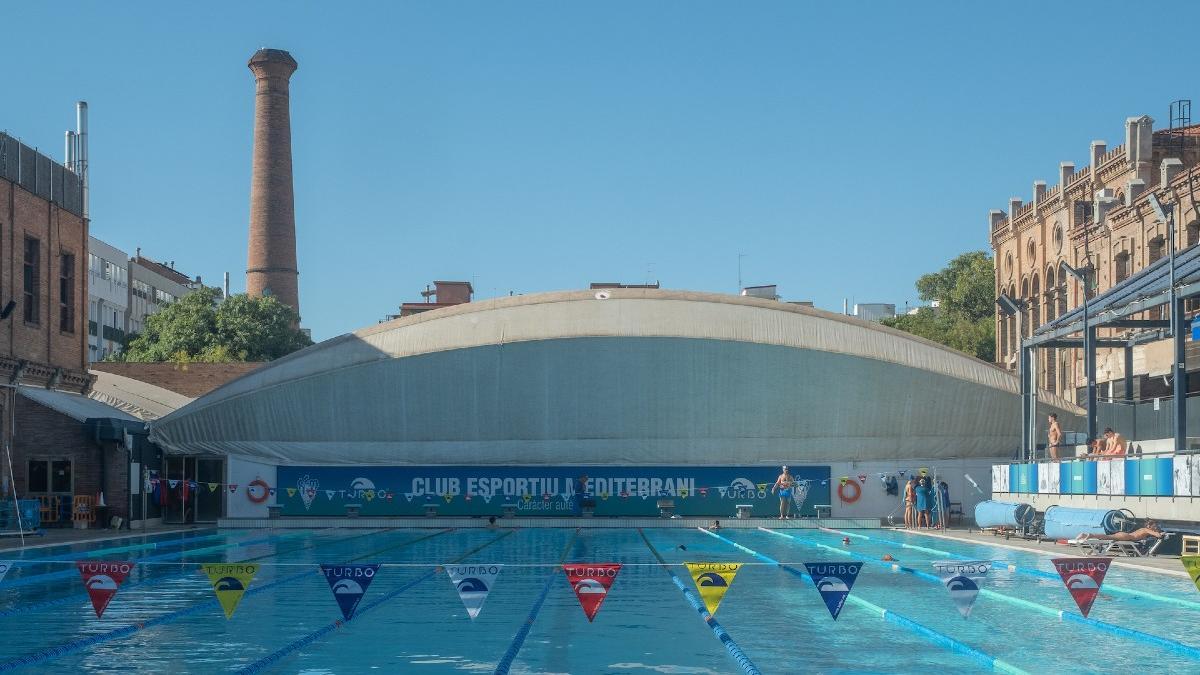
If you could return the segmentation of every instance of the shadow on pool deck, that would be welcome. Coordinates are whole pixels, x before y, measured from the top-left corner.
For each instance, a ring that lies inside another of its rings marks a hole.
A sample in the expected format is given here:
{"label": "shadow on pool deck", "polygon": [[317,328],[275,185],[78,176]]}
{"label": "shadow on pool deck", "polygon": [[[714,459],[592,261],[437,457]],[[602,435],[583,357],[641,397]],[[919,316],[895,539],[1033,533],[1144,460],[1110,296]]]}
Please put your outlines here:
{"label": "shadow on pool deck", "polygon": [[[898,532],[908,532],[930,538],[943,539],[994,546],[1049,555],[1068,557],[1086,555],[1085,551],[1076,546],[1058,544],[1053,541],[1038,542],[1017,537],[1006,539],[1004,537],[969,529],[956,529],[952,528],[945,532],[924,530],[905,530],[901,528],[891,528]],[[1129,557],[1118,556],[1112,558],[1114,565],[1135,569],[1190,578],[1180,563],[1179,556]]]}

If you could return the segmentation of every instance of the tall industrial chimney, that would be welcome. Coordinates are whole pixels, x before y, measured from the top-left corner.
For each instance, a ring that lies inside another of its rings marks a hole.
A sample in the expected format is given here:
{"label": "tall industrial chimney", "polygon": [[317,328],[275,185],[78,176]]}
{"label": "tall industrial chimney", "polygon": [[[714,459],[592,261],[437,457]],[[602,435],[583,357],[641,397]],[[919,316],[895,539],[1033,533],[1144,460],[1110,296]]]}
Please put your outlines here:
{"label": "tall industrial chimney", "polygon": [[289,78],[299,65],[287,51],[263,48],[257,51],[247,63],[256,80],[256,96],[246,289],[249,296],[273,295],[281,302],[299,311],[289,103]]}

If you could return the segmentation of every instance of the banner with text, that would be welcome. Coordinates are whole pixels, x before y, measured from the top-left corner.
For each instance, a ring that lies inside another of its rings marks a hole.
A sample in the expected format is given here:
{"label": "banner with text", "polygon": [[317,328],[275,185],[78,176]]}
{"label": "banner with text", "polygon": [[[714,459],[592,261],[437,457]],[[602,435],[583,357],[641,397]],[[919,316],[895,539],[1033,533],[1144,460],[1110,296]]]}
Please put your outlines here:
{"label": "banner with text", "polygon": [[335,565],[321,564],[320,568],[341,611],[345,620],[350,620],[380,566],[379,564],[345,564]]}
{"label": "banner with text", "polygon": [[214,592],[224,612],[227,619],[231,618],[244,594],[258,571],[260,565],[254,564],[232,563],[228,564],[202,564],[202,569],[209,579]]}
{"label": "banner with text", "polygon": [[478,616],[489,593],[494,586],[503,566],[499,564],[483,565],[446,565],[445,567],[451,582],[455,587],[463,604],[472,620]]}
{"label": "banner with text", "polygon": [[[774,466],[740,467],[615,467],[607,466],[517,467],[439,466],[435,467],[363,466],[359,467],[279,466],[278,471],[278,496],[283,515],[334,516],[345,515],[348,506],[356,507],[363,516],[423,516],[427,507],[436,506],[438,514],[457,516],[500,515],[506,505],[523,515],[552,516],[578,516],[585,508],[600,516],[653,516],[659,513],[658,500],[671,499],[675,513],[684,516],[728,516],[738,504],[751,504],[756,515],[778,514],[778,498],[769,491],[780,469]],[[796,480],[810,480],[808,498],[801,515],[815,515],[813,504],[830,504],[829,466],[788,466]]]}
{"label": "banner with text", "polygon": [[963,561],[943,560],[931,562],[936,569],[958,610],[964,618],[969,618],[971,611],[980,591],[980,587],[991,566],[990,561]]}
{"label": "banner with text", "polygon": [[1087,617],[1097,596],[1098,596],[1111,560],[1107,558],[1095,557],[1081,557],[1079,558],[1058,558],[1051,561],[1080,610],[1083,616]]}

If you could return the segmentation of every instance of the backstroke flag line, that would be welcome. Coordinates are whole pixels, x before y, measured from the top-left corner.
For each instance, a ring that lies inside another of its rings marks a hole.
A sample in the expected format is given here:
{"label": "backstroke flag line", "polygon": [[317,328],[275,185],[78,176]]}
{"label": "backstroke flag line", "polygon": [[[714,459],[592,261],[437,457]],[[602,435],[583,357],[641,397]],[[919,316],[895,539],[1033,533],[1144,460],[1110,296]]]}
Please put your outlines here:
{"label": "backstroke flag line", "polygon": [[1076,558],[1057,558],[1051,560],[1083,616],[1087,617],[1100,590],[1111,559],[1098,557],[1080,557]]}
{"label": "backstroke flag line", "polygon": [[97,617],[101,618],[108,605],[132,569],[132,564],[128,562],[104,562],[78,561],[76,565],[80,573]]}
{"label": "backstroke flag line", "polygon": [[224,612],[227,619],[231,618],[246,590],[259,570],[259,565],[255,564],[227,563],[202,565],[202,569],[209,579],[215,594]]}
{"label": "backstroke flag line", "polygon": [[805,563],[808,572],[834,620],[838,617],[857,577],[864,563],[860,562],[842,563],[825,563]]}
{"label": "backstroke flag line", "polygon": [[963,561],[943,560],[932,562],[951,598],[964,618],[968,618],[980,591],[980,587],[992,564],[988,561]]}
{"label": "backstroke flag line", "polygon": [[710,615],[715,615],[722,599],[731,585],[742,564],[738,563],[703,562],[687,562],[685,564],[704,603],[706,608]]}
{"label": "backstroke flag line", "polygon": [[[1185,569],[1196,586],[1200,591],[1200,556],[1195,555],[1181,556],[1181,561]],[[1,579],[3,574],[0,574]]]}
{"label": "backstroke flag line", "polygon": [[380,564],[349,564],[333,565],[321,564],[320,568],[341,611],[345,620],[350,620],[379,568]]}
{"label": "backstroke flag line", "polygon": [[481,565],[446,565],[445,568],[451,582],[455,587],[463,604],[472,620],[478,616],[503,566],[499,564],[485,564]]}
{"label": "backstroke flag line", "polygon": [[575,593],[577,598],[589,621],[593,621],[621,568],[621,563],[564,563],[563,568],[566,573],[567,579]]}

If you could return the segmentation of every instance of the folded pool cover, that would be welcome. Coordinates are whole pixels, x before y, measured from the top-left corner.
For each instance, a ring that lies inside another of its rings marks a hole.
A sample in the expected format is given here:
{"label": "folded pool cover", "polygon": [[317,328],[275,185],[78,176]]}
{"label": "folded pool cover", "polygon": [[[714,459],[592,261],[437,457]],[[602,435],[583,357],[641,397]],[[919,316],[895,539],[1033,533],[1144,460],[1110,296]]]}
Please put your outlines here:
{"label": "folded pool cover", "polygon": [[1074,539],[1081,533],[1096,534],[1111,534],[1120,530],[1122,522],[1127,517],[1122,512],[1114,510],[1073,508],[1060,506],[1050,506],[1045,513],[1045,533],[1048,538],[1057,539]]}
{"label": "folded pool cover", "polygon": [[978,527],[1021,527],[1031,524],[1035,517],[1035,510],[1031,505],[1022,503],[988,500],[977,504],[975,508],[975,519]]}

